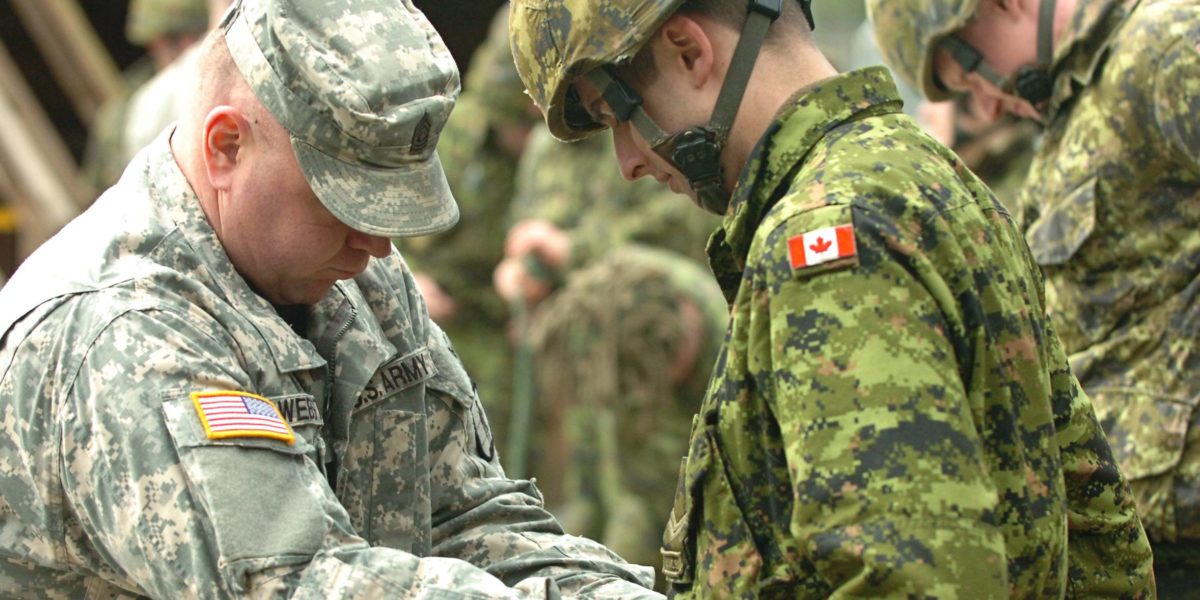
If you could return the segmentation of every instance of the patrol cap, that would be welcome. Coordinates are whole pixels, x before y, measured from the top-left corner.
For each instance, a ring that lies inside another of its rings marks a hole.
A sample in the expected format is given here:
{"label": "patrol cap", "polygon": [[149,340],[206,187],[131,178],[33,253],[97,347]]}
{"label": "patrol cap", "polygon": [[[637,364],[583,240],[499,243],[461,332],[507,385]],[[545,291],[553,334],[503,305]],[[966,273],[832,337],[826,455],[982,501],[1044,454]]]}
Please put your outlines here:
{"label": "patrol cap", "polygon": [[146,46],[155,38],[193,33],[198,34],[205,32],[208,28],[209,13],[206,0],[130,0],[126,22],[126,37],[129,42],[138,46]]}
{"label": "patrol cap", "polygon": [[459,214],[434,147],[452,108],[460,88],[459,75],[450,52],[425,16],[408,0],[238,0],[227,12],[220,25],[233,60],[258,99],[288,131],[297,161],[315,195],[336,218],[357,231],[387,237],[423,235],[443,231],[456,224]]}

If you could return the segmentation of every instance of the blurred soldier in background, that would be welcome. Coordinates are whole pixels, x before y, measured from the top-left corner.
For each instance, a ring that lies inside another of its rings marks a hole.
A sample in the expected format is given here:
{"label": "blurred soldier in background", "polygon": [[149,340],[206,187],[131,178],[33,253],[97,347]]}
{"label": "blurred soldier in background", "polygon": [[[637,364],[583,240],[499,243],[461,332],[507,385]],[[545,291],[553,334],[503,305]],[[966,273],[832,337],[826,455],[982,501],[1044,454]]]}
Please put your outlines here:
{"label": "blurred soldier in background", "polygon": [[[192,99],[188,93],[188,82],[194,77],[198,64],[198,54],[194,48],[185,48],[170,64],[163,68],[130,96],[121,153],[123,160],[128,161],[179,117],[187,108]],[[207,0],[209,26],[214,28],[232,0]]]}
{"label": "blurred soldier in background", "polygon": [[1042,130],[1036,123],[1009,115],[1004,115],[991,122],[974,114],[969,102],[955,101],[950,103],[954,137],[949,145],[978,177],[983,180],[1002,203],[1013,213],[1017,212],[1018,203]]}
{"label": "blurred soldier in background", "polygon": [[512,201],[517,164],[532,128],[540,120],[515,71],[507,35],[507,5],[502,6],[494,18],[485,41],[477,48],[465,73],[462,95],[440,137],[437,149],[462,216],[456,227],[437,235],[396,240],[413,269],[433,319],[444,327],[479,388],[479,393],[493,425],[498,447],[506,448],[512,378],[512,353],[505,331],[509,311],[492,286],[492,272],[503,257],[505,226]]}
{"label": "blurred soldier in background", "polygon": [[111,99],[102,106],[90,131],[82,166],[84,175],[94,188],[102,191],[117,180],[132,155],[128,153],[125,138],[127,124],[137,113],[130,110],[130,98],[158,72],[170,65],[175,59],[202,36],[209,26],[209,7],[205,0],[130,0],[126,24],[126,37],[129,42],[146,49],[146,57],[136,62],[125,71],[125,93]]}
{"label": "blurred soldier in background", "polygon": [[1200,3],[1193,0],[870,0],[872,16],[888,61],[933,100],[970,92],[974,107],[985,115],[1007,111],[1045,124],[1045,132],[1014,210],[1047,281],[1047,301],[1055,327],[1070,354],[1071,366],[1092,398],[1138,502],[1139,513],[1154,544],[1156,575],[1164,597],[1193,593],[1200,562],[1200,337],[1200,70]]}
{"label": "blurred soldier in background", "polygon": [[[511,214],[512,223],[505,245],[505,260],[496,268],[495,279],[501,295],[510,299],[521,295],[530,303],[537,303],[554,289],[554,281],[561,281],[567,273],[583,266],[630,241],[667,249],[700,262],[704,260],[704,241],[720,222],[715,216],[697,212],[685,201],[650,181],[629,182],[622,179],[619,170],[611,168],[612,140],[602,137],[564,144],[554,139],[544,124],[535,129],[518,171],[518,183]],[[530,273],[529,255],[545,270],[538,273]]]}
{"label": "blurred soldier in background", "polygon": [[[725,301],[702,260],[705,241],[720,220],[694,209],[690,203],[650,181],[628,182],[611,163],[612,139],[597,137],[566,145],[553,138],[544,123],[535,130],[519,166],[505,261],[497,268],[496,279],[501,295],[532,313],[527,328],[516,325],[518,352],[529,351],[534,371],[536,404],[525,451],[516,446],[506,457],[506,465],[519,464],[524,452],[547,497],[547,506],[562,520],[565,530],[601,541],[632,561],[657,564],[660,535],[668,514],[679,457],[685,450],[690,417],[698,407],[727,318]],[[533,398],[516,396],[513,404],[534,402]]]}
{"label": "blurred soldier in background", "polygon": [[[627,559],[640,564],[660,564],[658,549],[671,504],[679,457],[685,452],[691,418],[699,406],[727,321],[727,306],[708,269],[675,253],[636,244],[622,245],[570,276],[568,283],[544,302],[531,324],[530,339],[537,367],[538,399],[537,453],[531,472],[540,479],[550,508],[568,532],[596,539]],[[660,571],[657,582],[662,590],[666,585]]]}

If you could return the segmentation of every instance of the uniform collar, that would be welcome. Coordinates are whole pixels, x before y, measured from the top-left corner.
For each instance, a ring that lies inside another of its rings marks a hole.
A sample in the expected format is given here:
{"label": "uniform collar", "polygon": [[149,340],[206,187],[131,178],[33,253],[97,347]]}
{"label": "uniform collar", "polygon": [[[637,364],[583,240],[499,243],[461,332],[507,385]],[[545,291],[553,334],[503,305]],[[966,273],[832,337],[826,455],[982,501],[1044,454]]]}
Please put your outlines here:
{"label": "uniform collar", "polygon": [[830,131],[848,122],[871,116],[901,112],[902,100],[891,76],[885,67],[876,66],[849,72],[821,81],[801,90],[781,108],[775,119],[756,145],[742,172],[722,227],[715,232],[709,243],[710,264],[729,301],[736,292],[755,231],[770,209],[787,191],[791,180],[813,147]]}
{"label": "uniform collar", "polygon": [[1107,55],[1107,51],[1119,27],[1139,4],[1141,0],[1079,0],[1070,22],[1059,36],[1053,66],[1054,88],[1046,114],[1047,122],[1052,121],[1059,110],[1081,89],[1089,84]]}

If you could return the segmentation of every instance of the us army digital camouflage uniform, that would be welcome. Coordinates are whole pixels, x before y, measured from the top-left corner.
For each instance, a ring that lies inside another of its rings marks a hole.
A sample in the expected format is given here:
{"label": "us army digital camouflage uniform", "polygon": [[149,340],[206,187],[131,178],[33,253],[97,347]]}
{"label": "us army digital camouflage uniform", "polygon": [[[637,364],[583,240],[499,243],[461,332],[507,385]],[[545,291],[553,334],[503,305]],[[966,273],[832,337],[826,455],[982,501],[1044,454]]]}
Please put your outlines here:
{"label": "us army digital camouflage uniform", "polygon": [[1200,354],[1196,349],[1200,335],[1200,4],[1192,0],[1144,0],[1140,2],[1082,2],[1059,43],[1055,67],[1055,92],[1045,113],[1048,125],[1020,201],[1027,240],[1047,279],[1047,303],[1078,378],[1093,399],[1112,446],[1138,502],[1139,514],[1153,543],[1160,587],[1173,571],[1199,597],[1195,584],[1200,562]]}
{"label": "us army digital camouflage uniform", "polygon": [[[614,598],[640,595],[634,580],[649,585],[649,571],[627,565],[596,543],[561,535],[531,482],[505,479],[480,402],[441,330],[429,320],[404,262],[396,255],[375,261],[355,280],[342,281],[308,313],[308,327],[299,335],[234,271],[162,137],[133,163],[124,179],[30,259],[1,293],[0,397],[5,408],[0,448],[0,586],[8,597],[80,597],[103,593],[158,597],[427,597],[455,593],[486,597],[554,597],[554,579],[562,593]],[[257,438],[208,439],[189,393],[209,389],[251,390],[276,402],[298,437],[293,443]]]}
{"label": "us army digital camouflage uniform", "polygon": [[[98,598],[287,597],[295,598],[582,597],[617,598],[649,596],[650,570],[630,566],[595,542],[563,535],[531,482],[505,478],[480,401],[442,331],[431,321],[406,265],[395,252],[371,259],[357,277],[338,281],[312,306],[273,307],[243,279],[179,165],[197,152],[174,154],[165,134],[138,156],[116,186],[29,258],[0,295],[0,586],[6,597]],[[239,73],[260,104],[284,129],[305,182],[327,212],[358,233],[393,236],[443,230],[458,217],[433,146],[460,87],[453,59],[428,21],[406,0],[260,0],[239,2],[225,18],[209,52],[223,42]],[[237,430],[222,429],[207,404],[215,393],[258,417]]]}
{"label": "us army digital camouflage uniform", "polygon": [[[1044,316],[1041,277],[1010,216],[978,180],[900,111],[899,97],[885,69],[878,67],[845,74],[815,85],[785,106],[752,155],[737,186],[730,214],[708,245],[713,269],[733,307],[730,329],[708,395],[693,425],[691,444],[664,544],[664,566],[684,596],[732,595],[742,597],[917,596],[978,598],[1137,597],[1151,590],[1149,549],[1129,494],[1086,396],[1072,377],[1061,344]],[[813,267],[796,267],[794,244],[812,231],[845,225],[853,226],[855,255]]]}
{"label": "us army digital camouflage uniform", "polygon": [[727,322],[727,306],[708,269],[675,253],[638,244],[625,244],[570,275],[566,284],[541,305],[530,331],[539,382],[539,450],[533,470],[547,494],[547,507],[560,519],[566,531],[598,540],[630,561],[641,564],[658,564],[661,535],[669,511],[678,458],[687,448],[688,425],[702,398]]}
{"label": "us army digital camouflage uniform", "polygon": [[518,157],[499,143],[502,128],[531,128],[539,121],[515,71],[507,36],[507,5],[494,18],[486,40],[476,51],[466,72],[463,93],[440,137],[438,147],[452,191],[462,213],[457,227],[437,235],[396,240],[415,271],[430,275],[457,304],[456,314],[443,325],[476,383],[493,424],[499,448],[506,445],[512,382],[512,353],[505,332],[509,311],[492,286],[492,272],[503,257],[506,219],[512,203]]}

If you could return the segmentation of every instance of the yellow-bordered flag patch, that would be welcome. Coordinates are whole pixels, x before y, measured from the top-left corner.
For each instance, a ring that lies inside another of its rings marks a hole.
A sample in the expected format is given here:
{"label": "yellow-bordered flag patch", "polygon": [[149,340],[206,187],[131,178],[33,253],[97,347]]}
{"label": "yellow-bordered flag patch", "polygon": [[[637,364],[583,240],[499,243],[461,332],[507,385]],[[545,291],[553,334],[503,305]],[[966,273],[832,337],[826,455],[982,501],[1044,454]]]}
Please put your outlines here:
{"label": "yellow-bordered flag patch", "polygon": [[294,444],[295,435],[274,404],[266,398],[245,392],[231,391],[192,392],[191,397],[209,439],[239,438],[267,438],[285,441],[289,444]]}

